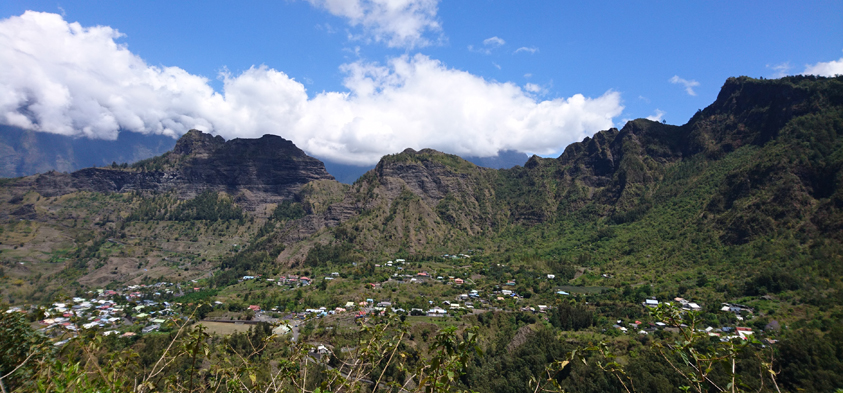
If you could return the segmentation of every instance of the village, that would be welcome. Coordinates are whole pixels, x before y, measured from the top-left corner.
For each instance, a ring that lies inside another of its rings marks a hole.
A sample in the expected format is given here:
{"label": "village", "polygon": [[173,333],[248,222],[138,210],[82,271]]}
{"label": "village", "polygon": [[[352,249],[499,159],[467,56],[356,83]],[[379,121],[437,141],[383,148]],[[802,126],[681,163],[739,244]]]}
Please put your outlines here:
{"label": "village", "polygon": [[[265,322],[273,325],[275,334],[291,334],[294,341],[306,322],[322,319],[347,318],[359,319],[392,314],[415,318],[455,319],[490,312],[510,312],[531,313],[547,323],[549,314],[558,304],[589,303],[590,296],[574,287],[554,284],[558,278],[552,273],[535,274],[547,293],[520,294],[514,277],[491,283],[488,277],[477,274],[458,276],[453,269],[438,269],[449,273],[438,273],[400,258],[373,265],[376,271],[386,272],[375,282],[365,282],[364,289],[346,292],[344,301],[335,296],[331,304],[302,304],[292,307],[268,303],[244,304],[242,308],[230,303],[225,296],[207,296],[207,280],[191,280],[179,283],[163,282],[127,286],[119,289],[96,289],[87,291],[84,295],[58,301],[46,307],[13,307],[6,312],[26,312],[40,315],[33,325],[60,345],[84,330],[95,330],[104,336],[114,335],[127,338],[139,335],[169,332],[180,323],[227,324],[245,329],[255,324]],[[318,279],[303,275],[289,273],[268,277],[261,275],[245,275],[229,290],[237,295],[244,291],[269,291],[318,293],[327,290],[328,283],[345,283],[355,288],[354,280],[346,270],[313,273]],[[597,326],[603,333],[648,335],[660,332],[675,333],[685,326],[671,326],[646,316],[652,309],[669,304],[684,312],[704,312],[702,304],[679,297],[664,302],[649,296],[641,301],[641,316]],[[754,318],[753,307],[723,302],[717,310],[735,323],[697,327],[699,331],[724,341],[751,338],[757,331],[747,326],[739,325]],[[426,288],[411,300],[397,295],[412,287]],[[442,257],[446,262],[472,258],[466,254],[446,255]],[[761,330],[779,330],[778,322],[772,321]]]}

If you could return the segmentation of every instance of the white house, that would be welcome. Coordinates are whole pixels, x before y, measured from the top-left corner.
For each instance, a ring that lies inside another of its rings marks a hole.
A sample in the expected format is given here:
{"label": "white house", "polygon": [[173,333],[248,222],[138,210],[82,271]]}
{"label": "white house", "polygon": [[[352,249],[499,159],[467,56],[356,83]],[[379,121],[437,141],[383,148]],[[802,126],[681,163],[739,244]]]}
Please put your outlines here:
{"label": "white house", "polygon": [[435,307],[427,311],[427,316],[432,317],[439,317],[447,315],[447,311],[439,307]]}

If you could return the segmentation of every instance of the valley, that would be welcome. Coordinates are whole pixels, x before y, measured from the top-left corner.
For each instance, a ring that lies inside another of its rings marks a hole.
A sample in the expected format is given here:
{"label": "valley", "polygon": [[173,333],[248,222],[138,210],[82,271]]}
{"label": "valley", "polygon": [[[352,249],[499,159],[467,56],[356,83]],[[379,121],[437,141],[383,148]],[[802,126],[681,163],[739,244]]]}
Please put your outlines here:
{"label": "valley", "polygon": [[[227,140],[194,130],[181,137],[172,151],[137,163],[90,168],[71,173],[52,172],[0,180],[0,300],[5,314],[23,314],[51,345],[73,337],[92,338],[110,330],[131,336],[109,338],[105,351],[161,349],[185,329],[205,323],[214,332],[200,341],[252,360],[241,366],[280,371],[282,358],[325,376],[308,381],[310,390],[331,379],[326,370],[373,355],[361,387],[386,375],[390,382],[416,381],[409,370],[441,355],[445,339],[463,352],[449,353],[450,386],[483,391],[525,391],[532,376],[567,391],[621,391],[630,378],[641,391],[675,391],[692,365],[675,372],[663,363],[696,351],[739,358],[743,390],[829,391],[843,384],[843,329],[843,132],[843,79],[797,76],[773,80],[742,77],[727,79],[716,101],[679,127],[640,118],[568,146],[559,158],[531,157],[522,167],[487,169],[455,156],[428,149],[387,155],[351,185],[338,183],[320,162],[281,137]],[[120,319],[92,325],[91,305],[100,301],[121,309]],[[723,387],[735,373],[713,360],[710,383]],[[56,303],[83,307],[62,315],[63,328],[42,313],[56,314]],[[151,355],[141,355],[142,367],[124,373],[126,379],[155,364]],[[385,359],[383,348],[401,354],[404,367]],[[268,371],[260,371],[251,384],[269,384]],[[588,361],[573,364],[578,348]],[[150,309],[163,319],[150,323]]]}

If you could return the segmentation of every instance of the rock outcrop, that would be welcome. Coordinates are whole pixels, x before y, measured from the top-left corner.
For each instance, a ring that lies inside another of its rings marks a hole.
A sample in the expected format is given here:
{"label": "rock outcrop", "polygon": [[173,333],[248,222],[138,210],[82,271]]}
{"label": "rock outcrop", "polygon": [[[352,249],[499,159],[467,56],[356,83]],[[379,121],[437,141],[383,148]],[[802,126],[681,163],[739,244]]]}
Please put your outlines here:
{"label": "rock outcrop", "polygon": [[278,136],[266,135],[257,139],[236,139],[226,142],[222,137],[191,130],[178,141],[172,151],[161,156],[139,162],[128,168],[112,167],[83,169],[69,174],[56,172],[50,172],[21,179],[16,186],[21,191],[32,189],[45,196],[55,196],[80,191],[87,191],[108,193],[133,191],[148,192],[176,191],[180,198],[190,198],[206,190],[214,190],[228,193],[234,196],[239,204],[248,210],[254,210],[258,205],[292,199],[303,185],[314,180],[333,180],[321,161],[308,156],[291,142]]}

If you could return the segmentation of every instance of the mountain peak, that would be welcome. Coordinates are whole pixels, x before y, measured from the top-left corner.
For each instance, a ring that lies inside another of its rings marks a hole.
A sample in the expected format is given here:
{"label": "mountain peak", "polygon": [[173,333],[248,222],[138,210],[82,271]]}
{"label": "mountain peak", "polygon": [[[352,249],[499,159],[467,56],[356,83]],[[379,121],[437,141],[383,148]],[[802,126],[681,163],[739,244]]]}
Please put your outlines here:
{"label": "mountain peak", "polygon": [[191,130],[180,138],[172,151],[137,163],[130,168],[87,168],[68,175],[45,174],[36,179],[36,189],[43,195],[61,195],[77,191],[118,192],[137,190],[160,192],[175,190],[181,198],[191,198],[206,190],[219,191],[234,195],[238,203],[248,210],[255,210],[259,205],[275,203],[293,198],[302,185],[314,180],[334,180],[319,160],[308,156],[291,142],[279,136],[265,135],[258,139],[234,139],[226,142],[221,136],[216,136],[196,130]]}
{"label": "mountain peak", "polygon": [[211,153],[218,148],[225,144],[225,140],[222,136],[217,136],[194,129],[192,129],[178,139],[172,153],[183,155],[206,155]]}
{"label": "mountain peak", "polygon": [[231,140],[225,143],[224,149],[232,154],[243,155],[254,158],[259,157],[276,160],[281,159],[312,159],[304,151],[299,148],[291,141],[279,136],[270,134],[266,134],[257,139],[245,138],[239,138]]}

